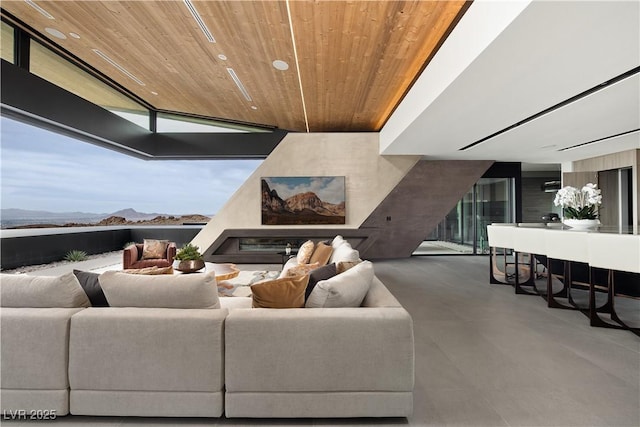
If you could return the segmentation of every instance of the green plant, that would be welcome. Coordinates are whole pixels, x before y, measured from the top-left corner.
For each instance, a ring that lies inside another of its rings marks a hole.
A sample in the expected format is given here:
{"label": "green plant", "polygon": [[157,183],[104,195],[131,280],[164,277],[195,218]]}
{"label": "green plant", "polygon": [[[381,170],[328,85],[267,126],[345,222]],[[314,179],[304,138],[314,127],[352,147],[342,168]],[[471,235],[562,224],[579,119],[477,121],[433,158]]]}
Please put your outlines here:
{"label": "green plant", "polygon": [[198,247],[189,243],[178,250],[176,254],[175,259],[180,261],[195,260],[203,260],[203,255],[199,251]]}
{"label": "green plant", "polygon": [[74,262],[83,261],[87,259],[87,253],[83,251],[79,250],[71,250],[65,255],[64,259],[68,261]]}
{"label": "green plant", "polygon": [[123,249],[125,249],[130,246],[133,245],[134,245],[138,242],[136,242],[130,241],[132,242],[128,242],[124,244]]}

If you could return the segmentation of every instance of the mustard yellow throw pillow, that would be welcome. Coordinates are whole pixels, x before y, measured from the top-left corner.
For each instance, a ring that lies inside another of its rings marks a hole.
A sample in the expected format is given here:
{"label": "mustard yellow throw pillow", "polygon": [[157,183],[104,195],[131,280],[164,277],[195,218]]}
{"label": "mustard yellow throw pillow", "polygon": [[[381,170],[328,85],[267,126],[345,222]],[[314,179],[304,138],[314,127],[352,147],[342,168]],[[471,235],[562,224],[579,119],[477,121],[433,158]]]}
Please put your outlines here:
{"label": "mustard yellow throw pillow", "polygon": [[318,262],[321,267],[327,264],[331,256],[333,249],[331,245],[328,245],[320,241],[316,246],[310,259],[309,263],[312,264]]}
{"label": "mustard yellow throw pillow", "polygon": [[252,304],[253,308],[302,308],[305,304],[305,292],[309,279],[309,275],[302,275],[294,277],[287,277],[258,283],[251,286],[252,296],[253,301]]}

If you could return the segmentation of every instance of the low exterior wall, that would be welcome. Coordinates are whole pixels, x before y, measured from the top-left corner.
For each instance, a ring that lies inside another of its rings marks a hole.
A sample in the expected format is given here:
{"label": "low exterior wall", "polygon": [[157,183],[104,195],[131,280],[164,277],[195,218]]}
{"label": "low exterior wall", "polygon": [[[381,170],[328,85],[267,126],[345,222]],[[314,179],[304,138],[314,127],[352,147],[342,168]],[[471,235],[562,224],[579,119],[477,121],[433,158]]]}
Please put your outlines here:
{"label": "low exterior wall", "polygon": [[71,250],[81,250],[89,254],[94,254],[122,250],[125,243],[132,241],[142,242],[144,238],[165,239],[176,242],[179,247],[192,240],[202,227],[198,226],[157,226],[155,227],[83,227],[13,230],[2,230],[0,238],[0,269],[4,270],[18,268],[30,265],[44,264],[61,260]]}

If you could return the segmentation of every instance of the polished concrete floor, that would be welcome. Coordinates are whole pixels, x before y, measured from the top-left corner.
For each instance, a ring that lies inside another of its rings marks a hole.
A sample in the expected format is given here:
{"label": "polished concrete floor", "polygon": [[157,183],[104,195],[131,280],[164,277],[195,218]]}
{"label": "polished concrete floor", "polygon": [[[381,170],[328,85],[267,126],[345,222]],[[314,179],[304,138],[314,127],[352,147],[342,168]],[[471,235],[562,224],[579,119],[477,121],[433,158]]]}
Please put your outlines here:
{"label": "polished concrete floor", "polygon": [[[376,273],[412,315],[414,322],[416,354],[416,379],[413,416],[407,419],[357,419],[265,420],[227,419],[163,419],[64,417],[52,422],[57,425],[128,426],[213,426],[217,425],[316,426],[328,425],[495,426],[640,426],[640,338],[627,331],[589,327],[585,316],[576,311],[548,309],[544,300],[535,296],[515,295],[511,286],[488,285],[488,258],[480,256],[438,256],[374,262]],[[32,423],[6,422],[17,426]]]}

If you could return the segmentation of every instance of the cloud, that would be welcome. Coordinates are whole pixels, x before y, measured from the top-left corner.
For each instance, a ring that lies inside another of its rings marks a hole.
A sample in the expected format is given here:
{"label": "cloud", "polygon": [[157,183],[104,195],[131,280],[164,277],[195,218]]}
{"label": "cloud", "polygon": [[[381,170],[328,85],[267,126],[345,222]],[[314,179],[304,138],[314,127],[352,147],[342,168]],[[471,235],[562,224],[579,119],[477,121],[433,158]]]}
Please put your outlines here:
{"label": "cloud", "polygon": [[62,212],[76,211],[102,213],[108,213],[130,207],[142,212],[150,212],[174,214],[215,214],[248,177],[261,164],[260,160],[224,160],[146,161],[2,117],[0,124],[1,200],[3,208],[16,208]]}

